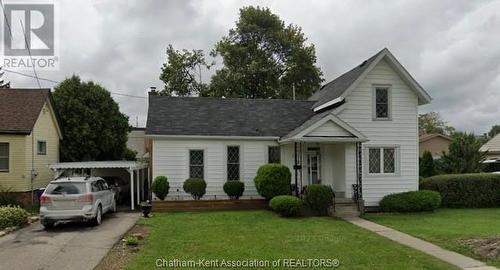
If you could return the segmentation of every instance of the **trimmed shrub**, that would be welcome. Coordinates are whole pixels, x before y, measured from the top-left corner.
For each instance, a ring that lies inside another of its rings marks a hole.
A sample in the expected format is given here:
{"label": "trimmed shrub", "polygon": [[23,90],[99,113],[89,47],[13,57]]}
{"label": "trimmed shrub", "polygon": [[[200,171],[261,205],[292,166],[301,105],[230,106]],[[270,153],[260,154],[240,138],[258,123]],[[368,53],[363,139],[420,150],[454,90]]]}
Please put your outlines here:
{"label": "trimmed shrub", "polygon": [[439,175],[424,179],[420,184],[420,189],[430,190],[440,192],[442,199],[442,204],[444,207],[457,208],[465,208],[500,207],[500,174],[486,173],[476,173],[474,174],[461,174]]}
{"label": "trimmed shrub", "polygon": [[387,212],[413,212],[428,211],[432,211],[440,207],[441,201],[441,197],[438,192],[425,190],[421,190],[419,191],[414,191],[392,194],[384,196],[379,205],[382,211]]}
{"label": "trimmed shrub", "polygon": [[419,161],[419,168],[420,176],[424,177],[430,177],[435,175],[436,173],[434,161],[434,159],[430,151],[424,151],[422,157]]}
{"label": "trimmed shrub", "polygon": [[263,197],[269,200],[276,196],[283,195],[287,195],[291,194],[291,174],[289,169],[287,166],[280,164],[265,164],[258,169],[256,177],[254,179],[255,186],[259,194]]}
{"label": "trimmed shrub", "polygon": [[333,205],[334,193],[331,187],[329,186],[318,184],[313,184],[306,187],[304,194],[304,200],[307,205],[313,210],[317,211],[318,213],[323,215],[328,213],[328,208]]}
{"label": "trimmed shrub", "polygon": [[223,185],[223,189],[226,194],[232,199],[237,199],[243,195],[244,189],[244,182],[231,180],[232,181],[228,181]]}
{"label": "trimmed shrub", "polygon": [[3,207],[0,207],[0,230],[9,227],[21,227],[27,224],[28,222],[29,213],[25,210],[17,206],[7,206]]}
{"label": "trimmed shrub", "polygon": [[164,200],[168,194],[169,192],[169,183],[167,177],[163,176],[157,176],[154,180],[153,184],[152,185],[152,190],[156,197],[158,197],[160,200]]}
{"label": "trimmed shrub", "polygon": [[191,194],[194,199],[198,200],[205,195],[206,191],[206,185],[207,187],[205,180],[197,178],[190,178],[185,181],[183,185],[183,188],[185,192]]}
{"label": "trimmed shrub", "polygon": [[287,195],[279,195],[271,199],[269,203],[269,207],[275,212],[282,216],[287,217],[298,216],[301,210],[303,203],[301,199],[293,196]]}

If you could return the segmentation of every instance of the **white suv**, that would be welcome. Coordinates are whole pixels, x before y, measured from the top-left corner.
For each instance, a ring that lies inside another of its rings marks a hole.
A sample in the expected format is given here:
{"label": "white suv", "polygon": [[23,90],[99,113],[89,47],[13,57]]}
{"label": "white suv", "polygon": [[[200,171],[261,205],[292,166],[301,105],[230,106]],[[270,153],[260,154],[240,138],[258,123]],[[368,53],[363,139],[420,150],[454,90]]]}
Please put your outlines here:
{"label": "white suv", "polygon": [[89,221],[96,225],[100,224],[104,213],[116,211],[116,207],[115,194],[101,177],[64,177],[51,182],[40,197],[40,216],[42,225],[46,228],[52,228],[56,222],[83,221]]}

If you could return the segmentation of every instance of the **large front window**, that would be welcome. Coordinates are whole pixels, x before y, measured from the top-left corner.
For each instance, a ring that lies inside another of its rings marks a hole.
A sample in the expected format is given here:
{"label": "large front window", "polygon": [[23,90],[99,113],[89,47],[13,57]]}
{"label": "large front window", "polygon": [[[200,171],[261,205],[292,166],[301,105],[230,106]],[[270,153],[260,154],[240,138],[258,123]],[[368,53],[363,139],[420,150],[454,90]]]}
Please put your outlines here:
{"label": "large front window", "polygon": [[227,180],[240,180],[240,157],[239,146],[228,146],[227,149]]}
{"label": "large front window", "polygon": [[204,179],[204,151],[202,150],[190,150],[189,153],[190,162],[189,165],[189,177],[192,178],[197,178]]}
{"label": "large front window", "polygon": [[396,172],[396,148],[392,147],[378,147],[376,148],[369,148],[368,157],[368,170],[370,174],[392,174]]}
{"label": "large front window", "polygon": [[0,143],[0,171],[9,171],[9,143]]}
{"label": "large front window", "polygon": [[280,157],[280,147],[278,146],[269,146],[268,149],[268,163],[279,163],[281,162]]}

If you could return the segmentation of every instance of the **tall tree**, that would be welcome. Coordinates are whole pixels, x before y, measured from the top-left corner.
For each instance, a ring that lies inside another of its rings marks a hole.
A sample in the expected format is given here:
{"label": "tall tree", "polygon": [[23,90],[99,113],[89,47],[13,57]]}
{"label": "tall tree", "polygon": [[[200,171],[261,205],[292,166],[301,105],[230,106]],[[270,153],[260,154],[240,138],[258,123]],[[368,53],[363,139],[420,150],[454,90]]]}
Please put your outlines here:
{"label": "tall tree", "polygon": [[164,89],[159,92],[160,95],[167,95],[188,96],[198,94],[207,90],[208,89],[207,84],[203,83],[201,79],[201,70],[209,69],[211,65],[208,65],[205,60],[204,54],[202,50],[195,50],[189,51],[185,49],[181,51],[175,50],[172,45],[168,45],[166,52],[167,56],[167,61],[161,69],[160,80],[164,81]]}
{"label": "tall tree", "polygon": [[490,138],[490,139],[494,137],[499,133],[500,133],[500,125],[496,125],[492,126],[492,127],[488,133],[488,138]]}
{"label": "tall tree", "polygon": [[91,81],[87,82],[82,82],[80,78],[75,75],[65,80],[55,87],[54,99],[60,118],[63,135],[60,151],[62,161],[116,160],[120,160],[130,156],[130,150],[127,149],[126,145],[128,133],[131,129],[128,123],[128,117],[120,112],[118,105],[112,98],[109,92],[101,86]]}
{"label": "tall tree", "polygon": [[267,8],[249,6],[240,9],[239,19],[234,28],[230,30],[228,35],[218,42],[212,52],[212,56],[221,56],[223,61],[223,67],[212,76],[209,90],[201,94],[208,96],[216,96],[258,98],[292,98],[294,87],[297,99],[305,99],[320,87],[322,72],[316,65],[315,45],[306,45],[306,39],[300,27],[291,24],[287,25]]}
{"label": "tall tree", "polygon": [[472,133],[455,132],[452,137],[452,141],[449,146],[449,153],[443,155],[441,159],[441,164],[442,170],[446,173],[473,173],[480,172],[483,167],[482,161],[485,159],[485,153],[479,151],[480,146],[484,143]]}
{"label": "tall tree", "polygon": [[444,121],[439,113],[435,112],[431,112],[423,114],[419,114],[418,119],[419,135],[437,133],[445,135],[451,135],[455,132],[455,128],[446,124],[448,123]]}

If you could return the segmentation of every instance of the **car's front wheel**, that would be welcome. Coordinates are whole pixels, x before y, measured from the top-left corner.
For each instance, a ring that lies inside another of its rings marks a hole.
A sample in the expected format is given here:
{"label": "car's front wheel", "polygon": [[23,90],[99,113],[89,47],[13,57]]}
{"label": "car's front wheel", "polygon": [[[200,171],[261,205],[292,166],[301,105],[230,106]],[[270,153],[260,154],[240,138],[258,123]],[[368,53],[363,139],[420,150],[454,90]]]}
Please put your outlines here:
{"label": "car's front wheel", "polygon": [[102,220],[102,209],[101,205],[98,205],[98,206],[97,210],[96,215],[92,221],[92,224],[95,226],[97,226],[101,224]]}

